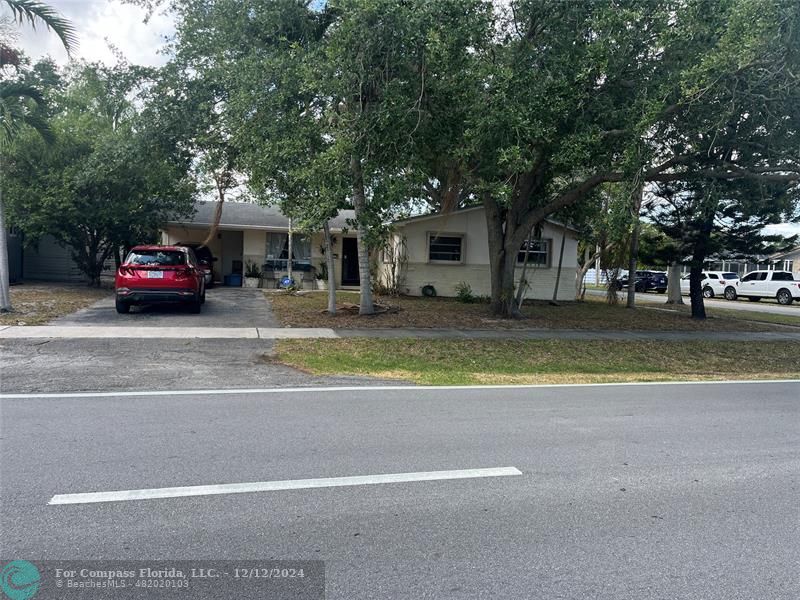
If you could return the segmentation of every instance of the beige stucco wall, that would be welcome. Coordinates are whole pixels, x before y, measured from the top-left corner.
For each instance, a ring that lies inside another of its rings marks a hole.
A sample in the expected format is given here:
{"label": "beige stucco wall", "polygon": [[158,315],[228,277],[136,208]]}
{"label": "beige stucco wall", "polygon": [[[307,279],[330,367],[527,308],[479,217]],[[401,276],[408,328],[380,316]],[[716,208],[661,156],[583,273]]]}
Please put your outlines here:
{"label": "beige stucco wall", "polygon": [[242,252],[244,260],[245,270],[250,262],[255,263],[260,269],[263,264],[266,250],[266,232],[262,230],[243,230],[243,248]]}
{"label": "beige stucco wall", "polygon": [[[434,285],[439,296],[455,296],[455,286],[462,281],[468,283],[476,295],[489,295],[491,290],[489,267],[489,253],[486,224],[483,210],[473,210],[410,222],[398,228],[397,235],[404,236],[407,259],[400,288],[402,292],[411,295],[421,295],[421,288],[426,285]],[[526,298],[551,299],[555,284],[559,253],[563,228],[547,222],[543,227],[541,238],[551,240],[550,267],[528,267],[526,275],[530,287],[526,294]],[[458,264],[428,263],[428,234],[446,235],[450,234],[463,235],[462,250],[464,263]],[[560,300],[574,299],[578,241],[574,231],[566,230],[564,256],[558,294]],[[521,275],[522,267],[517,268],[518,282]],[[381,262],[379,268],[384,270],[388,267]]]}

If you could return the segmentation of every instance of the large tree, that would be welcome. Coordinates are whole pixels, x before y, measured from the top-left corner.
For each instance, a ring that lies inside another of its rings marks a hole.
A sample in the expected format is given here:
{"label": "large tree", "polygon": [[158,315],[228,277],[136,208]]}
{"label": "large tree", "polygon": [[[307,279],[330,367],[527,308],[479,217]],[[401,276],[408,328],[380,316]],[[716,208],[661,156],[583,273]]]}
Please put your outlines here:
{"label": "large tree", "polygon": [[[51,142],[53,138],[51,129],[44,116],[44,103],[41,90],[27,82],[12,79],[8,80],[9,73],[18,71],[21,61],[21,56],[10,38],[0,31],[0,73],[4,79],[0,83],[0,153],[8,147],[21,130],[29,128],[38,133],[44,141]],[[32,28],[42,24],[58,36],[68,53],[72,52],[77,45],[77,37],[73,25],[49,6],[36,0],[3,0],[2,4],[11,10],[13,23],[21,25],[27,22]],[[8,240],[5,219],[5,205],[0,188],[0,312],[7,312],[12,309],[9,288]]]}
{"label": "large tree", "polygon": [[[501,315],[518,316],[514,298],[516,254],[532,228],[559,210],[580,201],[598,187],[613,181],[624,184],[634,197],[652,181],[694,180],[704,187],[720,180],[798,180],[796,141],[798,35],[800,6],[788,0],[733,0],[717,3],[694,0],[657,3],[574,3],[551,0],[522,0],[512,3],[484,44],[471,47],[473,61],[454,84],[464,91],[456,96],[469,107],[461,126],[450,129],[447,143],[439,143],[440,161],[431,164],[427,175],[438,178],[438,189],[449,187],[433,166],[452,163],[486,208],[492,278],[492,308]],[[433,103],[432,123],[446,117],[447,102]],[[738,144],[723,152],[719,143],[725,138]],[[726,134],[730,122],[740,123]]]}
{"label": "large tree", "polygon": [[103,262],[121,247],[154,240],[159,226],[167,217],[190,210],[193,187],[187,175],[189,156],[176,150],[141,114],[140,103],[144,103],[148,71],[124,66],[112,68],[90,65],[75,67],[59,105],[62,110],[51,119],[55,140],[50,146],[33,134],[21,135],[6,154],[4,186],[10,221],[25,233],[29,242],[34,242],[43,235],[50,234],[71,250],[71,255],[91,284],[98,285]]}

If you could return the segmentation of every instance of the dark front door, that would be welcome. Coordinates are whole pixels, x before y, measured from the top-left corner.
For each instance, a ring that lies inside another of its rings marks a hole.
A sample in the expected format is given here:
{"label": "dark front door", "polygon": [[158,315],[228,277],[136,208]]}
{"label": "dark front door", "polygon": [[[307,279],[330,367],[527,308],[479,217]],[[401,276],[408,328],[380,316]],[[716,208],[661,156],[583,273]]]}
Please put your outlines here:
{"label": "dark front door", "polygon": [[348,237],[342,239],[342,279],[341,284],[344,286],[356,286],[360,285],[360,280],[358,264],[357,242],[356,238]]}

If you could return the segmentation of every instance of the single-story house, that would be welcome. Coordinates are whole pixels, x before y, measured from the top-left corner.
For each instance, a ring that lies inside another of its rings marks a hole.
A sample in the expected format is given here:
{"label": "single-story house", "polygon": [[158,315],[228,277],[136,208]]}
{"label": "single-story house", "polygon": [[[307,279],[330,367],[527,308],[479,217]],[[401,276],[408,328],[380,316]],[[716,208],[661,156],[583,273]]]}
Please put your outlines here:
{"label": "single-story house", "polygon": [[[216,237],[208,243],[208,247],[217,260],[213,267],[215,281],[222,282],[227,275],[244,275],[250,262],[264,272],[266,285],[276,284],[287,269],[289,220],[278,208],[253,203],[223,202],[221,219]],[[329,223],[334,240],[335,280],[340,288],[359,288],[359,279],[355,230],[348,226],[348,219],[353,219],[354,211],[343,211]],[[168,222],[161,230],[162,244],[198,243],[205,240],[213,222],[218,202],[202,201],[196,203],[193,216]],[[305,287],[313,287],[313,279],[324,263],[324,242],[322,231],[308,235],[293,230],[293,277]]]}
{"label": "single-story house", "polygon": [[[443,214],[439,213],[415,217],[396,222],[390,248],[380,254],[379,271],[384,280],[395,279],[401,292],[410,295],[422,295],[424,286],[432,286],[438,296],[456,296],[459,283],[467,283],[475,295],[488,296],[491,291],[487,226],[484,207],[478,206]],[[536,299],[551,299],[555,285],[562,237],[564,237],[564,254],[557,298],[561,300],[574,300],[578,250],[577,230],[553,221],[547,221],[542,225],[540,236],[531,241],[525,278],[529,284],[524,297]],[[516,278],[518,284],[521,279],[526,250],[523,244],[517,256]]]}
{"label": "single-story house", "polygon": [[[389,247],[375,254],[378,279],[385,284],[392,284],[407,295],[422,295],[424,286],[432,286],[439,296],[455,296],[459,282],[467,283],[475,295],[490,295],[489,256],[486,222],[483,207],[471,207],[450,213],[420,216],[396,222]],[[214,267],[216,280],[222,281],[226,275],[243,274],[249,263],[254,263],[266,273],[266,286],[276,282],[287,272],[289,219],[276,208],[249,203],[225,202],[223,206],[218,233],[208,246],[217,259]],[[551,299],[555,284],[561,238],[566,236],[558,298],[566,301],[574,297],[578,239],[576,230],[548,220],[542,227],[540,236],[529,247],[526,278],[529,283],[526,298]],[[338,288],[358,289],[359,281],[355,230],[352,226],[353,211],[343,211],[329,223],[334,239],[335,278]],[[204,240],[212,224],[217,202],[198,202],[193,216],[167,223],[162,230],[162,244],[197,243]],[[312,279],[324,262],[322,232],[307,235],[293,232],[294,277],[305,287],[312,287]],[[526,248],[521,248],[518,257],[517,277],[521,277]]]}

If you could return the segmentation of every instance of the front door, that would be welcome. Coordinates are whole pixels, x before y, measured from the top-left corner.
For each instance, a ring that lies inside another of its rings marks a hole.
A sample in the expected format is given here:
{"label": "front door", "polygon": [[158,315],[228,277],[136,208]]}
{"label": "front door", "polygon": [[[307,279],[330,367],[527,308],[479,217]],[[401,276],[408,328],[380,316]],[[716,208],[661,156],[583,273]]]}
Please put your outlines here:
{"label": "front door", "polygon": [[360,281],[358,263],[357,240],[352,237],[347,237],[342,239],[342,273],[341,286],[360,286]]}

